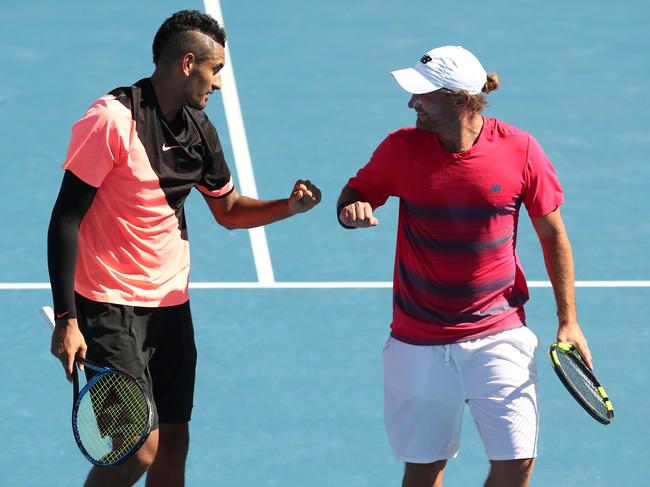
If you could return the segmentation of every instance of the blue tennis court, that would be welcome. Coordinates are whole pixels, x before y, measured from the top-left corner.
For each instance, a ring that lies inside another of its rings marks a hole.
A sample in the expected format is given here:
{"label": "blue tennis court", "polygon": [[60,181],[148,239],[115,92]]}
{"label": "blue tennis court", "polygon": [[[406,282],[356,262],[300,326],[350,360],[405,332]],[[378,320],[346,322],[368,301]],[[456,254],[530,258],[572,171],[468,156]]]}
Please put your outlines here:
{"label": "blue tennis court", "polygon": [[[236,114],[215,95],[206,108],[219,133],[239,188],[252,182],[238,172],[242,147],[246,140],[258,195],[267,199],[287,197],[296,178],[309,178],[323,190],[323,202],[311,212],[267,227],[263,234],[219,228],[197,192],[186,205],[192,256],[191,293],[199,362],[187,473],[187,486],[375,487],[400,485],[403,466],[392,457],[383,429],[381,348],[388,334],[397,209],[395,200],[378,211],[379,227],[362,231],[345,231],[337,224],[334,208],[340,189],[388,132],[414,123],[407,96],[387,73],[406,67],[434,45],[460,44],[475,52],[488,71],[498,72],[502,87],[491,95],[487,113],[535,134],[557,169],[568,199],[562,209],[575,254],[579,317],[594,355],[595,371],[611,396],[617,416],[610,426],[601,426],[580,409],[556,378],[544,353],[556,335],[555,307],[538,242],[527,217],[522,214],[517,249],[532,285],[527,324],[538,334],[542,425],[533,486],[646,486],[650,477],[647,372],[650,368],[650,323],[646,310],[650,301],[649,132],[650,6],[645,2],[503,0],[455,5],[415,0],[411,2],[322,0],[265,2],[222,0],[222,8],[246,139],[230,136]],[[4,315],[0,405],[0,486],[66,486],[83,484],[89,465],[78,452],[70,430],[71,389],[57,361],[49,354],[49,333],[37,313],[49,301],[45,237],[72,125],[100,94],[152,74],[151,41],[161,22],[177,9],[211,9],[215,2],[51,2],[41,0],[4,5],[0,30],[0,123],[5,171],[0,197],[9,225],[0,235],[0,302]],[[447,465],[446,487],[482,485],[489,466],[471,418],[466,415],[460,456]],[[232,96],[232,85],[222,95]]]}

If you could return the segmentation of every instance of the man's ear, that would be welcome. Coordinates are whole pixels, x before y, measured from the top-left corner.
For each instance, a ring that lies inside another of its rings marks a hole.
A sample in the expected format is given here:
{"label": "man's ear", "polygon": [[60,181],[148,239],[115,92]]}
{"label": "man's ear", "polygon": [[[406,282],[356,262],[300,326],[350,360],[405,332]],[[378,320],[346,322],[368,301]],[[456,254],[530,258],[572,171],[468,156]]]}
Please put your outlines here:
{"label": "man's ear", "polygon": [[459,94],[457,94],[454,98],[454,105],[457,107],[462,107],[468,105],[471,97],[470,97],[469,93],[463,92]]}
{"label": "man's ear", "polygon": [[189,76],[192,69],[196,63],[196,57],[193,53],[189,52],[184,55],[181,61],[181,67],[182,71],[185,76]]}

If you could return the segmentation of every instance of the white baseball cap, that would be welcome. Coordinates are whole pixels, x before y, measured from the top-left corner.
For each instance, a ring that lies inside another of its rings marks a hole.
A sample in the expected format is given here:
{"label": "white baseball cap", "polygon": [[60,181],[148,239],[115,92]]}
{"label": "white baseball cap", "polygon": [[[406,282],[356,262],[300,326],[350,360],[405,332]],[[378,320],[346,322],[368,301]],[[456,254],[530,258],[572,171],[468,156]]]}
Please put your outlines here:
{"label": "white baseball cap", "polygon": [[425,94],[443,88],[451,90],[464,90],[471,94],[476,94],[480,93],[487,80],[487,74],[480,62],[472,53],[460,46],[443,46],[428,51],[413,68],[408,68],[390,72],[403,89],[412,94]]}

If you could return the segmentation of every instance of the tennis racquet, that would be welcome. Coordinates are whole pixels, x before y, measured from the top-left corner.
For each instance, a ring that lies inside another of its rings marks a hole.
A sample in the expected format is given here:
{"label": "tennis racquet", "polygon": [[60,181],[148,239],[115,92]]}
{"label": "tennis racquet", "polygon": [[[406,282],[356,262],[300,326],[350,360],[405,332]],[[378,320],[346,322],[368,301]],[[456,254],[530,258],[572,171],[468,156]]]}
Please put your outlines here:
{"label": "tennis racquet", "polygon": [[[127,460],[142,446],[151,431],[153,411],[151,402],[136,378],[127,373],[108,367],[100,367],[86,360],[76,358],[73,370],[73,394],[72,427],[75,440],[82,454],[93,464],[102,467],[115,466]],[[78,366],[79,362],[92,371],[92,376],[83,388],[79,391]],[[42,314],[52,328],[54,327],[54,317],[52,307],[42,307]]]}
{"label": "tennis racquet", "polygon": [[554,370],[563,384],[581,406],[595,419],[603,424],[609,424],[614,416],[613,406],[604,389],[584,362],[578,351],[571,343],[554,343],[550,348],[549,353]]}

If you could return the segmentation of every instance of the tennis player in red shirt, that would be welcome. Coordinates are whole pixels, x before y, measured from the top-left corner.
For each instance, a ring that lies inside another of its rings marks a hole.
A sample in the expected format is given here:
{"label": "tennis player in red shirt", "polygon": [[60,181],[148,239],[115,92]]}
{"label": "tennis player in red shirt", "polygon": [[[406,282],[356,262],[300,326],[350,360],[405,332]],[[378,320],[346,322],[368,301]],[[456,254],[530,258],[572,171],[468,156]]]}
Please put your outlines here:
{"label": "tennis player in red shirt", "polygon": [[416,126],[391,133],[377,148],[371,158],[344,187],[337,203],[337,217],[345,228],[366,228],[379,224],[374,212],[392,195],[400,199],[393,290],[393,314],[390,334],[383,351],[384,370],[385,426],[395,456],[405,462],[404,487],[441,487],[446,460],[458,455],[464,404],[469,406],[492,466],[485,487],[527,487],[536,455],[538,429],[537,382],[534,354],[539,340],[526,325],[524,306],[529,296],[525,278],[515,249],[519,212],[523,203],[539,238],[556,299],[558,314],[558,341],[574,343],[591,367],[591,354],[576,317],[572,252],[559,209],[565,198],[554,168],[536,140],[529,134],[509,124],[481,115],[487,103],[485,95],[499,87],[498,76],[487,73],[474,55],[460,46],[443,46],[427,52],[414,67],[391,72],[400,86],[412,95],[407,105],[417,113]]}

